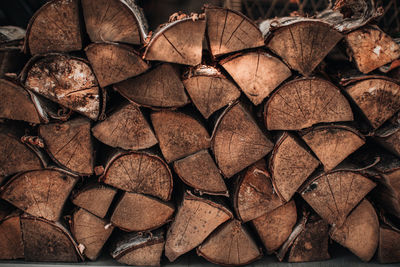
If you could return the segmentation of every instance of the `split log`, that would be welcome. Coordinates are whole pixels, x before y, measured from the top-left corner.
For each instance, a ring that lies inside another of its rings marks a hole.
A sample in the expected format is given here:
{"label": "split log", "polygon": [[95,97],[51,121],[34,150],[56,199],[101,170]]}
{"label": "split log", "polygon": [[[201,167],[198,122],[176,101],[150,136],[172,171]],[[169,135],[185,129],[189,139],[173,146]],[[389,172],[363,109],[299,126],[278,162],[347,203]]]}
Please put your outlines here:
{"label": "split log", "polygon": [[139,76],[121,82],[114,85],[113,88],[130,101],[139,105],[152,108],[175,108],[183,106],[191,102],[185,92],[184,87],[180,79],[179,74],[176,68],[169,64],[161,64],[154,69]]}
{"label": "split log", "polygon": [[289,82],[285,84],[272,94],[265,106],[264,116],[266,124],[268,130],[298,130],[306,128],[318,123],[327,122],[353,121],[353,114],[351,108],[347,100],[341,93],[339,89],[329,82],[318,78],[303,78]]}
{"label": "split log", "polygon": [[22,235],[20,221],[19,212],[14,212],[9,214],[3,218],[0,218],[0,260],[11,259],[15,259],[24,258],[24,245],[22,239]]}
{"label": "split log", "polygon": [[29,51],[32,55],[53,52],[65,52],[81,50],[82,46],[81,30],[80,26],[79,9],[79,0],[53,0],[42,6],[31,18],[27,28],[25,43],[25,53]]}
{"label": "split log", "polygon": [[111,217],[111,223],[125,231],[149,231],[160,227],[170,221],[175,209],[171,203],[161,201],[155,198],[149,196],[133,193],[125,192],[124,194],[118,203]]}
{"label": "split log", "polygon": [[262,253],[255,242],[239,220],[230,220],[224,224],[211,234],[197,249],[197,254],[203,257],[212,263],[224,266],[237,266],[249,264],[262,257]]}
{"label": "split log", "polygon": [[216,111],[238,99],[240,95],[240,92],[234,83],[225,77],[218,69],[211,66],[201,65],[190,70],[187,78],[182,81],[193,103],[203,116],[203,117],[207,119]]}
{"label": "split log", "polygon": [[285,80],[291,76],[291,71],[285,64],[278,59],[263,51],[258,51],[256,52],[250,52],[237,54],[223,60],[220,63],[224,69],[228,72],[246,95],[254,105],[258,105],[276,88]]}
{"label": "split log", "polygon": [[378,259],[380,263],[395,263],[400,262],[400,252],[399,248],[400,240],[400,231],[395,229],[393,229],[387,226],[381,226],[379,231],[380,235],[379,240]]}
{"label": "split log", "polygon": [[372,259],[378,246],[379,232],[379,224],[378,217],[372,205],[367,200],[363,200],[350,214],[342,226],[340,227],[333,226],[330,231],[331,238],[343,246],[346,247],[363,261],[367,262]]}
{"label": "split log", "polygon": [[25,30],[19,27],[13,26],[1,26],[0,29],[0,76],[3,77],[7,73],[19,73],[23,67],[27,60],[27,56],[22,52],[22,46],[24,41],[25,35]]}
{"label": "split log", "polygon": [[181,179],[185,183],[193,188],[201,194],[218,195],[228,196],[229,194],[227,188],[218,168],[215,163],[213,159],[207,150],[202,150],[198,152],[182,159],[178,160],[173,163],[174,169],[176,173]]}
{"label": "split log", "polygon": [[197,120],[191,116],[181,112],[171,111],[163,110],[165,111],[153,112],[151,115],[151,119],[163,156],[168,163],[187,156],[199,151],[210,147],[210,137],[204,126]]}
{"label": "split log", "polygon": [[106,242],[111,234],[113,230],[113,226],[109,224],[106,220],[99,218],[83,209],[79,209],[73,213],[71,223],[71,232],[76,241],[79,245],[78,246],[83,248],[82,254],[88,258],[93,261],[98,258],[103,247]]}
{"label": "split log", "polygon": [[257,26],[249,19],[242,14],[233,10],[223,8],[207,6],[205,10],[207,25],[207,32],[208,40],[211,52],[214,57],[221,56],[221,55],[250,48],[260,47],[264,45],[264,41],[261,33]]}
{"label": "split log", "polygon": [[92,129],[93,136],[103,143],[113,147],[117,147],[128,150],[138,150],[151,147],[158,143],[158,142],[149,124],[146,120],[139,107],[133,104],[123,104],[103,121],[97,123]]}
{"label": "split log", "polygon": [[313,156],[307,150],[292,134],[285,132],[278,140],[275,146],[270,159],[270,169],[273,181],[277,191],[287,203],[292,198],[294,194],[306,180],[316,169],[319,165],[319,161]]}
{"label": "split log", "polygon": [[45,169],[41,170],[37,170],[20,173],[11,178],[5,185],[1,187],[0,197],[32,216],[44,218],[51,221],[55,221],[59,220],[64,205],[72,189],[77,181],[77,179],[69,173],[60,169]]}
{"label": "split log", "polygon": [[82,0],[82,8],[87,32],[92,42],[119,42],[139,45],[143,43],[147,33],[147,22],[141,9],[131,0]]}
{"label": "split log", "polygon": [[88,59],[98,80],[100,86],[103,87],[116,83],[141,74],[149,69],[150,67],[132,47],[123,44],[107,43],[93,43],[84,49]]}
{"label": "split log", "polygon": [[258,161],[270,152],[273,146],[272,142],[266,137],[250,114],[241,103],[237,103],[226,108],[222,115],[219,118],[213,131],[212,144],[212,148],[218,166],[226,178],[230,178],[235,174],[252,164]]}
{"label": "split log", "polygon": [[188,193],[185,193],[182,204],[179,208],[174,220],[168,231],[165,246],[165,255],[171,262],[176,260],[180,256],[188,252],[199,245],[220,225],[233,217],[232,213],[222,205],[212,201],[197,197]]}

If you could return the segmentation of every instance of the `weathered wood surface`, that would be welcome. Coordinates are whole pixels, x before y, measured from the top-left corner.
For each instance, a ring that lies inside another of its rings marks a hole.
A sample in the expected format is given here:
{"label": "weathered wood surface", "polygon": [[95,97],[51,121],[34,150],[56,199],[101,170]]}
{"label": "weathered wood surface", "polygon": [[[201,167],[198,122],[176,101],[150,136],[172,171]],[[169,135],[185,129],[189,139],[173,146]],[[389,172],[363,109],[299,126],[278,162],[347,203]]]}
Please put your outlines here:
{"label": "weathered wood surface", "polygon": [[381,226],[379,230],[379,240],[378,259],[380,263],[395,263],[400,261],[400,252],[399,248],[400,238],[400,231],[392,229],[389,227]]}
{"label": "weathered wood surface", "polygon": [[14,213],[9,214],[3,218],[0,217],[0,259],[4,260],[17,259],[24,258],[24,246],[22,238],[22,234],[19,213]]}

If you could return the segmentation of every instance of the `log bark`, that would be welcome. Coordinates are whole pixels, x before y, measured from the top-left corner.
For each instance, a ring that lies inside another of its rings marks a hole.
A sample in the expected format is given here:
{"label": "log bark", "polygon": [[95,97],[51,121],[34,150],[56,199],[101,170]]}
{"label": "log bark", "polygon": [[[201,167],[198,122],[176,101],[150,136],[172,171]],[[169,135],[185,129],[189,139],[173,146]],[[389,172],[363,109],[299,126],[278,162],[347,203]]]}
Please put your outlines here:
{"label": "log bark", "polygon": [[20,221],[19,212],[13,212],[2,218],[0,216],[0,259],[2,260],[17,259],[24,258],[24,245],[22,239],[22,235]]}
{"label": "log bark", "polygon": [[381,226],[379,230],[379,240],[378,259],[380,263],[395,263],[400,262],[400,252],[399,248],[400,238],[400,231],[391,228],[386,226]]}

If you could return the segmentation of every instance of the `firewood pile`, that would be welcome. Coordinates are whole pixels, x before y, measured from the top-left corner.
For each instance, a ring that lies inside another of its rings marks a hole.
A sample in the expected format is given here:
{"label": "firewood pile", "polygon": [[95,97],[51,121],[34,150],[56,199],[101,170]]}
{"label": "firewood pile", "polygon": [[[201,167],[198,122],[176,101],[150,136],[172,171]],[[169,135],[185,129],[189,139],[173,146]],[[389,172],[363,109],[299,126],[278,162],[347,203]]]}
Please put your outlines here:
{"label": "firewood pile", "polygon": [[372,0],[340,1],[313,17],[292,16],[272,19],[256,24],[238,12],[206,5],[202,14],[173,14],[168,22],[152,32],[147,29],[145,16],[132,0],[53,0],[44,5],[32,18],[26,31],[12,26],[0,28],[0,119],[0,260],[23,259],[28,261],[73,262],[96,259],[106,254],[123,264],[158,266],[193,251],[212,263],[229,266],[245,265],[269,255],[281,261],[296,262],[329,260],[331,244],[338,243],[364,261],[376,260],[383,263],[400,262],[400,45],[373,23],[382,12]]}

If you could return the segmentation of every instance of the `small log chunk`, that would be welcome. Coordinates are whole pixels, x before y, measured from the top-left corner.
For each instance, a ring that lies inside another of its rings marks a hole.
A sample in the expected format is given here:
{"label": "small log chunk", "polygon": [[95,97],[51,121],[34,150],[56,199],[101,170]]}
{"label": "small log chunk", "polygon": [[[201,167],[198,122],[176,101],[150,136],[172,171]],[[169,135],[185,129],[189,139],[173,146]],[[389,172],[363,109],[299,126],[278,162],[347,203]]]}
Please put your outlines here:
{"label": "small log chunk", "polygon": [[176,260],[180,256],[188,252],[198,246],[220,225],[233,217],[232,213],[226,208],[223,205],[186,193],[172,224],[168,231],[165,247],[165,255],[171,262]]}
{"label": "small log chunk", "polygon": [[272,142],[266,137],[250,114],[241,103],[237,103],[227,108],[219,118],[213,132],[212,143],[212,148],[218,166],[226,178],[229,178],[245,168],[261,159],[271,151],[273,146]]}
{"label": "small log chunk", "polygon": [[228,79],[217,69],[211,66],[201,65],[196,68],[191,70],[187,78],[182,81],[193,103],[203,116],[204,118],[208,119],[214,112],[238,99],[240,95],[240,92],[234,83]]}
{"label": "small log chunk", "polygon": [[59,220],[64,204],[68,197],[72,189],[77,181],[76,177],[71,176],[70,174],[60,169],[45,169],[41,170],[37,170],[20,173],[11,178],[5,185],[1,187],[0,197],[32,216],[44,218],[51,221],[55,221]]}
{"label": "small log chunk", "polygon": [[0,76],[3,77],[7,73],[19,73],[25,64],[28,57],[22,52],[22,46],[24,41],[25,35],[25,30],[19,27],[13,26],[1,26],[0,29]]}
{"label": "small log chunk", "polygon": [[224,69],[228,72],[246,95],[254,105],[258,105],[276,88],[286,79],[291,76],[291,71],[285,64],[278,59],[263,51],[258,51],[256,52],[250,52],[237,54],[222,61],[220,63]]}
{"label": "small log chunk", "polygon": [[367,200],[363,200],[350,214],[342,226],[340,227],[333,226],[330,231],[331,238],[343,246],[347,248],[364,262],[370,261],[374,255],[378,246],[379,236],[379,224],[378,217],[372,205]]}
{"label": "small log chunk", "polygon": [[18,213],[11,213],[5,217],[0,219],[0,259],[4,260],[24,258],[24,245],[22,239],[22,235],[20,222],[20,218]]}
{"label": "small log chunk", "polygon": [[202,194],[219,195],[228,196],[229,194],[223,178],[220,173],[219,170],[210,154],[209,154],[208,150],[202,150],[185,158],[178,160],[173,163],[174,169],[176,173],[181,179],[184,183],[190,186]]}
{"label": "small log chunk", "polygon": [[306,128],[318,123],[327,122],[353,121],[353,114],[348,101],[341,93],[339,89],[329,82],[318,78],[303,78],[289,82],[285,84],[272,94],[265,106],[264,116],[266,124],[268,130],[298,130]]}
{"label": "small log chunk", "polygon": [[184,87],[180,79],[179,74],[175,67],[169,64],[161,64],[154,69],[137,77],[132,78],[114,85],[113,88],[130,101],[139,105],[152,108],[174,108],[183,106],[191,102],[185,92]]}
{"label": "small log chunk", "polygon": [[138,106],[131,104],[125,104],[120,107],[103,121],[97,123],[92,129],[93,136],[103,143],[113,147],[117,147],[128,150],[138,150],[148,148],[158,143],[158,142],[149,124],[146,120]]}
{"label": "small log chunk", "polygon": [[112,224],[126,231],[149,231],[160,227],[170,221],[175,209],[171,203],[161,201],[155,198],[141,194],[125,192],[121,199],[118,203],[112,215],[111,220]]}
{"label": "small log chunk", "polygon": [[53,0],[42,6],[31,18],[27,28],[25,43],[25,53],[29,51],[32,55],[53,52],[65,52],[81,50],[82,48],[82,43],[80,23],[79,12],[79,0]]}
{"label": "small log chunk", "polygon": [[264,45],[264,41],[261,33],[257,26],[248,18],[241,13],[233,10],[210,6],[205,8],[206,19],[207,23],[207,32],[208,40],[211,52],[214,57],[221,56],[221,55],[250,48],[260,47]]}
{"label": "small log chunk", "polygon": [[93,261],[98,258],[102,249],[112,232],[113,228],[106,220],[99,218],[83,209],[79,209],[73,213],[71,224],[71,232],[76,241],[80,246],[84,248],[82,254],[88,258]]}
{"label": "small log chunk", "polygon": [[262,253],[249,233],[238,220],[230,220],[224,224],[210,235],[196,250],[198,255],[215,264],[226,266],[237,266],[249,264],[262,257]]}
{"label": "small log chunk", "polygon": [[15,26],[1,26],[0,29],[0,47],[8,47],[17,46],[21,44],[24,40],[26,33],[25,29]]}
{"label": "small log chunk", "polygon": [[285,132],[279,139],[274,148],[270,161],[270,168],[273,182],[278,192],[286,202],[290,201],[294,194],[319,165],[319,161],[307,151],[292,134]]}
{"label": "small log chunk", "polygon": [[386,226],[381,226],[379,231],[380,235],[379,240],[378,259],[380,263],[396,263],[400,262],[400,252],[399,248],[400,240],[400,231],[391,228]]}
{"label": "small log chunk", "polygon": [[210,137],[204,126],[197,120],[191,116],[181,112],[171,111],[163,110],[165,111],[153,112],[151,115],[151,119],[163,156],[168,163],[187,156],[199,151],[210,147]]}

